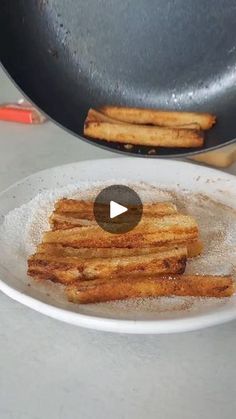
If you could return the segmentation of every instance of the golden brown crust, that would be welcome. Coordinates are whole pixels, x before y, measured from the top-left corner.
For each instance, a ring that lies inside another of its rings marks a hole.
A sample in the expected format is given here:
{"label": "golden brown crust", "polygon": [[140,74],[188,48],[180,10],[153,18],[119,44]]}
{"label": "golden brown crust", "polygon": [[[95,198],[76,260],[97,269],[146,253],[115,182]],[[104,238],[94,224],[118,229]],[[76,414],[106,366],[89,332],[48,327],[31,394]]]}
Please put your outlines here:
{"label": "golden brown crust", "polygon": [[86,303],[138,297],[172,295],[228,296],[232,294],[232,278],[228,277],[194,276],[180,276],[185,270],[187,256],[194,257],[200,254],[203,246],[199,239],[199,233],[197,224],[194,218],[177,213],[176,206],[170,203],[147,204],[144,208],[144,216],[139,224],[133,231],[123,234],[112,234],[104,231],[94,223],[92,202],[62,199],[55,206],[55,210],[51,218],[51,223],[54,231],[45,232],[44,241],[37,247],[37,253],[28,259],[28,274],[38,280],[48,280],[66,285],[69,299],[74,302]]}
{"label": "golden brown crust", "polygon": [[67,287],[67,295],[70,302],[84,304],[127,299],[142,297],[181,296],[206,297],[212,297],[219,298],[232,296],[234,292],[234,287],[232,277],[228,276],[211,276],[177,275],[173,277],[148,277],[124,279],[119,278],[108,281],[99,280],[95,281],[79,283],[72,286]]}
{"label": "golden brown crust", "polygon": [[[69,214],[67,213],[72,213],[74,217],[78,216],[78,218],[85,218],[89,217],[93,218],[93,201],[87,201],[71,199],[65,199],[65,198],[58,201],[55,205],[55,212],[59,214],[64,213]],[[177,213],[177,208],[173,203],[169,202],[160,202],[156,203],[145,203],[143,206],[143,213],[149,217],[170,215]],[[107,205],[100,204],[100,209],[102,213],[107,206]],[[130,211],[135,210],[135,208],[131,208]],[[98,204],[97,209],[98,211]]]}
{"label": "golden brown crust", "polygon": [[[86,228],[81,228],[80,232],[69,230],[59,230],[54,232],[57,233],[61,232],[64,233],[70,232],[70,235],[58,234],[55,235],[47,233],[45,234],[44,239],[46,243],[58,243],[67,246],[77,248],[119,248],[136,248],[162,245],[172,242],[173,245],[193,240],[197,237],[197,231],[192,229],[188,231],[177,231],[159,232],[151,234],[143,233],[138,233],[119,235],[110,235],[104,231],[104,235],[98,235],[96,230],[89,227]],[[83,231],[89,229],[89,232]],[[76,231],[76,228],[72,229]],[[97,236],[94,236],[95,233]]]}
{"label": "golden brown crust", "polygon": [[95,220],[85,219],[87,218],[83,219],[77,217],[73,217],[69,215],[65,214],[67,213],[62,214],[54,212],[50,218],[50,224],[52,228],[53,231],[57,230],[70,229],[74,227],[79,227],[96,226],[97,224]]}
{"label": "golden brown crust", "polygon": [[187,249],[183,247],[156,254],[117,258],[113,258],[107,259],[103,258],[85,259],[74,257],[61,257],[42,253],[36,254],[29,258],[28,265],[28,273],[31,277],[37,274],[46,278],[54,276],[59,282],[66,283],[70,283],[79,280],[89,280],[99,278],[105,278],[110,279],[117,276],[121,277],[125,276],[143,274],[143,275],[171,273],[183,273],[185,269],[187,256]]}
{"label": "golden brown crust", "polygon": [[203,244],[201,240],[194,240],[196,241],[188,242],[187,241],[186,245],[188,253],[188,258],[193,258],[199,256],[203,251]]}
{"label": "golden brown crust", "polygon": [[190,148],[203,147],[204,140],[202,132],[197,130],[176,128],[170,128],[144,125],[118,124],[113,124],[105,122],[93,122],[87,121],[84,126],[84,135],[92,138],[104,140],[110,142],[117,142],[125,144],[140,145],[158,147],[171,147]]}
{"label": "golden brown crust", "polygon": [[[95,220],[93,206],[93,202],[80,201],[71,199],[62,199],[55,205],[55,209],[50,218],[50,224],[53,230],[66,229],[81,226],[96,226],[97,224]],[[144,204],[143,209],[143,217],[147,218],[160,217],[167,215],[172,215],[177,213],[177,209],[175,205],[171,203],[160,202],[162,203],[148,204]],[[100,204],[100,207],[96,207],[97,216],[100,217],[101,222],[105,222],[107,218],[107,206]],[[134,208],[130,208],[129,212],[126,215],[126,223],[132,222],[132,220],[135,216],[138,209]],[[116,218],[110,222],[118,224],[120,223],[119,218]]]}
{"label": "golden brown crust", "polygon": [[55,203],[55,211],[58,213],[81,213],[86,215],[86,217],[88,212],[92,217],[93,213],[93,202],[89,201],[73,199],[71,199],[64,198],[59,200]]}
{"label": "golden brown crust", "polygon": [[144,247],[167,243],[171,241],[174,244],[182,242],[194,240],[198,238],[198,227],[196,222],[192,217],[184,215],[178,214],[155,219],[150,221],[146,220],[142,220],[136,228],[130,232],[123,234],[113,234],[103,231],[99,226],[83,227],[76,227],[71,229],[45,232],[43,242],[50,243],[56,243],[77,248],[77,247],[94,248],[121,247],[125,248],[130,247]]}
{"label": "golden brown crust", "polygon": [[104,115],[111,119],[112,121],[117,120],[123,122],[137,124],[151,124],[160,126],[173,127],[177,127],[181,126],[189,129],[191,125],[197,129],[207,130],[211,128],[215,124],[216,120],[216,116],[208,113],[183,112],[169,111],[154,109],[130,108],[109,106],[105,106],[99,109],[99,113]]}
{"label": "golden brown crust", "polygon": [[117,123],[123,124],[123,122],[121,121],[117,121],[117,120],[110,117],[100,112],[99,111],[92,108],[91,108],[88,113],[87,118],[85,123],[92,122],[100,122]]}
{"label": "golden brown crust", "polygon": [[149,254],[158,253],[169,250],[174,248],[183,247],[187,247],[188,257],[191,258],[195,257],[201,254],[203,249],[203,245],[201,241],[197,240],[192,242],[184,242],[179,244],[175,246],[171,243],[165,245],[142,248],[97,248],[93,249],[89,248],[76,248],[64,246],[60,244],[54,243],[41,243],[37,248],[37,253],[45,253],[49,255],[53,255],[57,257],[64,257],[71,256],[69,257],[90,258],[108,258],[137,256]]}
{"label": "golden brown crust", "polygon": [[[129,123],[128,121],[124,122],[120,121],[117,119],[112,118],[96,110],[91,108],[88,113],[85,123],[92,122],[105,122],[119,124]],[[186,122],[182,123],[177,122],[177,123],[172,126],[175,128],[188,129],[199,130],[204,129],[196,122]],[[138,125],[140,123],[138,119],[136,119]],[[165,125],[168,127],[171,125]],[[156,125],[160,125],[158,124],[153,124]]]}

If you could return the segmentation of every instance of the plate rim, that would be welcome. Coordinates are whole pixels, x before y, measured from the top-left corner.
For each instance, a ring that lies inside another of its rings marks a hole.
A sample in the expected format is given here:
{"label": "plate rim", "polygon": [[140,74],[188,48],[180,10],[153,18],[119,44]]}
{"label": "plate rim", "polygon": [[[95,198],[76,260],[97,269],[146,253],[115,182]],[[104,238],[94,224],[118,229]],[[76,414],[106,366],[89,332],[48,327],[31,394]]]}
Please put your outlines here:
{"label": "plate rim", "polygon": [[[40,313],[63,322],[71,324],[85,328],[108,332],[136,334],[164,334],[185,332],[203,329],[204,328],[225,323],[236,319],[236,309],[232,308],[225,311],[221,311],[220,316],[217,316],[217,311],[212,313],[206,313],[195,316],[189,316],[185,318],[154,320],[139,320],[113,319],[100,316],[98,317],[71,311],[43,302],[22,292],[7,284],[4,280],[0,278],[0,291],[12,299]],[[12,189],[28,180],[54,170],[58,170],[74,165],[80,166],[99,162],[101,165],[104,161],[107,164],[117,161],[125,161],[129,160],[136,161],[135,157],[122,157],[120,158],[96,159],[73,162],[62,165],[54,166],[34,173],[19,180],[0,192],[0,199]],[[181,161],[170,159],[161,160],[161,162],[171,165],[183,166],[187,167],[198,166],[204,168],[207,172],[236,181],[236,176],[227,173],[217,169],[199,165],[192,162]]]}

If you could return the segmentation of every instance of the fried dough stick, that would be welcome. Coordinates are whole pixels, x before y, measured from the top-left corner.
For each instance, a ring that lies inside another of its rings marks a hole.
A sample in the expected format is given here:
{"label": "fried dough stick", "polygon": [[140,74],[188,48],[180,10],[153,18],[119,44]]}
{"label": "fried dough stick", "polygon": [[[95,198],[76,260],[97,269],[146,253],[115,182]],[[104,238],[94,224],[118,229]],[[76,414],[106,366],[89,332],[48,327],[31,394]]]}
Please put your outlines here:
{"label": "fried dough stick", "polygon": [[[87,216],[82,214],[78,214],[77,213],[75,217],[70,213],[66,214],[54,212],[51,216],[49,222],[50,220],[50,225],[53,231],[58,230],[63,230],[70,229],[74,227],[79,227],[94,226],[98,225],[94,218]],[[82,216],[80,218],[78,215]]]}
{"label": "fried dough stick", "polygon": [[[71,199],[61,199],[55,206],[55,210],[50,218],[50,224],[54,230],[61,229],[66,229],[78,226],[87,226],[96,225],[96,223],[93,212],[93,202],[80,201]],[[158,203],[156,204],[144,204],[143,209],[143,216],[151,218],[154,217],[160,217],[166,215],[171,215],[177,213],[177,209],[175,205],[171,203]],[[99,205],[101,206],[96,208],[97,216],[100,216],[101,221],[106,220],[106,211],[107,206],[103,204]],[[129,212],[126,216],[126,223],[131,222],[136,213],[139,208],[131,208]],[[119,225],[119,219],[115,219],[111,221]]]}
{"label": "fried dough stick", "polygon": [[100,112],[99,111],[92,108],[89,111],[87,116],[86,123],[89,122],[104,122],[113,123],[118,124],[116,123],[123,124],[125,123],[116,119],[114,119]]}
{"label": "fried dough stick", "polygon": [[169,250],[173,248],[182,247],[187,247],[188,258],[192,258],[197,256],[201,254],[203,249],[203,245],[201,241],[197,240],[198,241],[180,243],[178,246],[175,246],[170,243],[166,245],[157,246],[140,248],[99,248],[95,249],[87,248],[81,248],[65,247],[62,245],[54,243],[43,243],[39,245],[37,249],[37,253],[45,253],[49,255],[53,255],[59,257],[69,257],[92,258],[110,258],[123,257],[138,256],[148,254],[158,253]]}
{"label": "fried dough stick", "polygon": [[[75,217],[75,214],[84,214],[84,217],[93,216],[93,202],[73,199],[60,199],[55,205],[55,213],[72,213]],[[150,216],[162,216],[169,215],[177,213],[177,208],[173,203],[169,202],[159,202],[157,203],[145,203],[143,206],[143,214]],[[103,212],[107,205],[103,204],[100,204],[100,211]],[[136,210],[136,208],[130,208],[131,212]]]}
{"label": "fried dough stick", "polygon": [[45,233],[43,238],[43,242],[48,243],[55,243],[76,248],[80,247],[89,248],[107,248],[111,247],[120,248],[137,248],[150,246],[154,246],[160,244],[165,244],[172,242],[173,245],[177,243],[196,240],[198,237],[198,226],[194,218],[186,215],[176,214],[177,215],[168,216],[161,218],[154,219],[150,222],[143,220],[131,231],[123,234],[113,234],[103,231],[99,226],[85,227],[77,227],[65,230],[50,231]]}
{"label": "fried dough stick", "polygon": [[109,118],[123,122],[135,124],[150,124],[159,126],[172,127],[182,127],[189,128],[192,126],[200,130],[206,130],[210,129],[214,125],[216,121],[216,117],[213,115],[208,113],[204,113],[167,111],[154,109],[131,108],[121,107],[109,106],[105,106],[99,109],[99,113],[104,115]]}
{"label": "fried dough stick", "polygon": [[145,247],[160,244],[166,244],[170,242],[173,244],[198,239],[198,226],[194,218],[187,215],[177,214],[154,219],[150,221],[143,220],[130,232],[123,234],[113,234],[103,231],[99,226],[85,227],[77,227],[65,230],[49,231],[44,234],[43,241],[46,243],[56,243],[71,247],[85,247],[90,248],[105,247]]}
{"label": "fried dough stick", "polygon": [[87,137],[103,140],[110,142],[117,142],[127,144],[149,146],[166,147],[195,148],[203,146],[204,140],[203,135],[200,131],[188,129],[177,128],[177,129],[171,128],[133,124],[119,124],[103,122],[94,122],[86,121],[84,127],[84,133]]}
{"label": "fried dough stick", "polygon": [[125,276],[143,274],[152,275],[150,274],[181,273],[185,271],[187,256],[187,249],[183,247],[156,254],[117,258],[107,259],[103,258],[87,259],[68,257],[61,257],[44,254],[36,254],[28,259],[28,274],[33,277],[37,275],[45,279],[52,279],[55,281],[63,283],[71,283],[78,280],[88,280],[100,278],[105,278],[110,279],[115,276]]}
{"label": "fried dough stick", "polygon": [[[87,117],[86,122],[106,122],[115,124],[119,123],[120,124],[126,124],[130,123],[128,121],[124,122],[121,121],[117,119],[112,118],[92,108],[91,108],[88,113]],[[186,129],[200,130],[201,126],[196,122],[192,122],[186,124],[186,123],[175,126],[173,126],[173,128]],[[157,125],[158,127],[158,124],[154,124],[152,125]],[[139,124],[139,122],[136,123]]]}
{"label": "fried dough stick", "polygon": [[233,281],[231,276],[218,276],[176,275],[169,277],[149,277],[124,279],[118,278],[107,281],[101,280],[81,282],[66,288],[68,298],[70,302],[84,304],[137,298],[142,297],[181,296],[206,297],[212,297],[219,298],[232,296],[234,292],[234,288]]}

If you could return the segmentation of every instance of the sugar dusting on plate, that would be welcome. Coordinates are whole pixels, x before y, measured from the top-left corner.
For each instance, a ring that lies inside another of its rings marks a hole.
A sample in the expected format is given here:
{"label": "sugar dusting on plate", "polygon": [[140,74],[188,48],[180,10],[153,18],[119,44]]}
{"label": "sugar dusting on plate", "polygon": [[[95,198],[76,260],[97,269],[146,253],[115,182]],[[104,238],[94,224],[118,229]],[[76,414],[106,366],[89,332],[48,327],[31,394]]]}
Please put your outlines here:
{"label": "sugar dusting on plate", "polygon": [[[204,245],[203,255],[188,261],[186,273],[222,275],[229,274],[236,276],[236,211],[201,194],[194,194],[187,191],[162,190],[154,185],[148,185],[143,183],[129,185],[137,191],[144,202],[170,201],[176,204],[179,211],[192,215],[196,218],[200,228],[201,239]],[[22,281],[29,281],[26,275],[27,257],[34,252],[37,245],[40,241],[44,231],[49,229],[48,218],[53,209],[55,201],[63,197],[71,197],[94,200],[97,194],[102,188],[116,182],[110,182],[84,183],[86,182],[71,185],[51,191],[41,193],[28,203],[10,212],[5,218],[3,223],[0,227],[0,250],[6,262],[14,260],[21,268]],[[163,297],[155,299],[141,299],[91,305],[84,307],[80,306],[80,311],[89,314],[104,315],[108,317],[118,316],[124,318],[132,317],[146,319],[152,318],[152,314],[157,311],[161,318],[163,314],[172,316],[185,311],[195,312],[203,303],[205,307],[221,306],[226,300],[206,299],[183,297]],[[38,287],[43,292],[49,292],[51,297],[59,303],[65,302],[65,297],[61,288],[53,284],[40,284],[30,280],[30,284],[34,287]],[[78,311],[75,305],[70,304],[73,311]],[[125,180],[121,184],[129,184]]]}

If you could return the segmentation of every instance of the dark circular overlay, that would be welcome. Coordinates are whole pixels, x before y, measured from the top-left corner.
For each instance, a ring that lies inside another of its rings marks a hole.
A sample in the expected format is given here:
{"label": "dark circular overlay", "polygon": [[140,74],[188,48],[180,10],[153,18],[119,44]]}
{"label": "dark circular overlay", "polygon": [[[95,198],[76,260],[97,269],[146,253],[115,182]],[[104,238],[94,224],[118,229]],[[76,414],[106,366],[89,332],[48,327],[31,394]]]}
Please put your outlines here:
{"label": "dark circular overlay", "polygon": [[[98,195],[94,203],[94,216],[98,224],[101,228],[107,232],[117,234],[127,233],[137,226],[140,221],[142,217],[143,209],[142,201],[137,193],[129,187],[121,185],[113,185],[103,189]],[[110,206],[112,201],[128,209],[127,211],[113,218],[110,217]]]}

